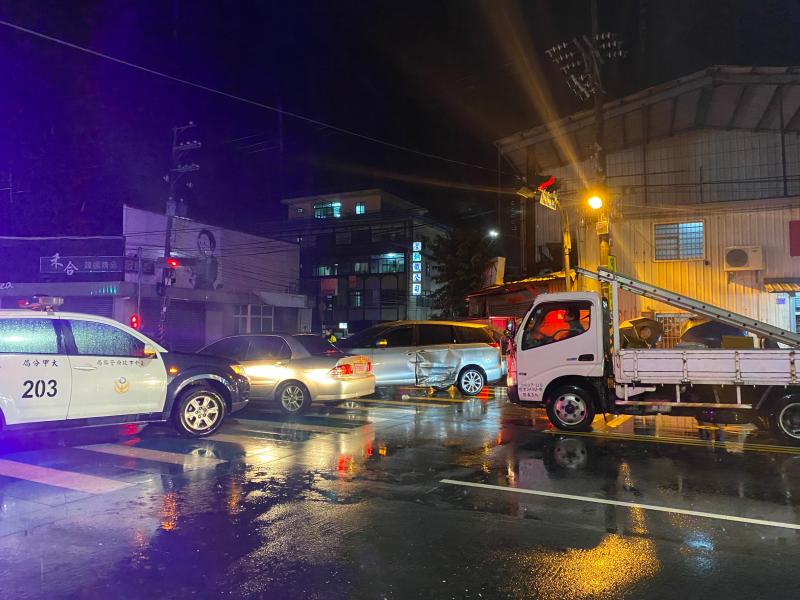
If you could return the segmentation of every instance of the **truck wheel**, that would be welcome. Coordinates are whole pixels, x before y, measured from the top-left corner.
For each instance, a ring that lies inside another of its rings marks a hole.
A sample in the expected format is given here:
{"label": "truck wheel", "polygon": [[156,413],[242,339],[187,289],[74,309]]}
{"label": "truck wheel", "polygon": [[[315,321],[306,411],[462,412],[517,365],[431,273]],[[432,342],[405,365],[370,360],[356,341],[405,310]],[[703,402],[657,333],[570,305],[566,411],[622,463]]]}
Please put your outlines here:
{"label": "truck wheel", "polygon": [[281,411],[289,415],[297,415],[303,413],[311,405],[311,395],[306,387],[300,383],[290,381],[280,385],[276,391],[275,396],[279,403]]}
{"label": "truck wheel", "polygon": [[182,393],[177,403],[173,418],[173,424],[180,433],[189,437],[203,437],[211,434],[219,428],[225,416],[226,406],[224,399],[213,388],[205,386],[194,386]]}
{"label": "truck wheel", "polygon": [[590,431],[595,414],[595,405],[593,397],[584,389],[578,386],[570,385],[565,385],[557,388],[550,396],[550,400],[547,404],[547,414],[551,423],[561,430],[570,431]]}
{"label": "truck wheel", "polygon": [[795,445],[800,445],[800,396],[794,395],[783,397],[775,402],[770,413],[770,423],[773,430],[783,441]]}

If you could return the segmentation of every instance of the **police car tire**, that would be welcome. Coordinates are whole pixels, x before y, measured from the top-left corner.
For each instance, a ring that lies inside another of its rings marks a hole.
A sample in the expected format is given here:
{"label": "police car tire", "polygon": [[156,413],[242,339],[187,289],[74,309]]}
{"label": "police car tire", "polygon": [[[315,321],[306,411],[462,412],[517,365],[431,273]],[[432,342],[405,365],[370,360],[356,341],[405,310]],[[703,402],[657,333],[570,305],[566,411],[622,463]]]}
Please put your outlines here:
{"label": "police car tire", "polygon": [[[173,413],[173,426],[183,435],[189,437],[204,437],[212,434],[222,425],[226,412],[226,404],[224,399],[212,386],[200,385],[191,387],[180,394]],[[205,405],[210,403],[217,408],[216,418],[210,426],[200,429],[194,428],[186,418],[187,407],[194,402],[200,402]]]}

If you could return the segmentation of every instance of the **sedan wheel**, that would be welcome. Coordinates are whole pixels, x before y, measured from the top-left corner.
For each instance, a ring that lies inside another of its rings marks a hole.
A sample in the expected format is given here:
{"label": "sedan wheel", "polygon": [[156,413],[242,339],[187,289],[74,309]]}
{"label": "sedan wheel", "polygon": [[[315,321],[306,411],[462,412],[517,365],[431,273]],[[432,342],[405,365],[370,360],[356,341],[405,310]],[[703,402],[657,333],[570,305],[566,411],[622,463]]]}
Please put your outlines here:
{"label": "sedan wheel", "polygon": [[297,414],[301,413],[310,405],[311,401],[310,395],[308,391],[302,384],[292,382],[281,385],[276,394],[280,404],[282,411],[288,414]]}

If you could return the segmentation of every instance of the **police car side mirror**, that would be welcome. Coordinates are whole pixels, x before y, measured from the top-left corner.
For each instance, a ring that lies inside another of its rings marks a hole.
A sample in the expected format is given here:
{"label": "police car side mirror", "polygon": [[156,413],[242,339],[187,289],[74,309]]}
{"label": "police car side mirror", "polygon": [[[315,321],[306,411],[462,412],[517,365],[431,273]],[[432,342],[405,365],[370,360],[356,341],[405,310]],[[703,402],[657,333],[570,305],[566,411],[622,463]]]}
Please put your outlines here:
{"label": "police car side mirror", "polygon": [[145,358],[154,358],[157,356],[157,352],[155,347],[150,344],[145,344],[143,351],[143,354]]}

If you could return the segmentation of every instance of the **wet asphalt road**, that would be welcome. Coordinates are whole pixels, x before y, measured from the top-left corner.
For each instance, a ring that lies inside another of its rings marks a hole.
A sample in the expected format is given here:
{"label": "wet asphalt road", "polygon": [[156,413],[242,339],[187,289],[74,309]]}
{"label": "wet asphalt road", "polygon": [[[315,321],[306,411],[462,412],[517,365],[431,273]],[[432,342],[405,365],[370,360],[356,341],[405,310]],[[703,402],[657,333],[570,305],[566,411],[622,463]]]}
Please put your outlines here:
{"label": "wet asphalt road", "polygon": [[227,598],[323,599],[446,598],[582,599],[643,598],[800,598],[800,527],[800,466],[800,449],[788,448],[748,426],[700,427],[691,419],[663,417],[598,419],[592,434],[562,435],[549,430],[543,413],[508,405],[502,387],[469,401],[444,392],[427,398],[422,390],[393,390],[359,405],[315,408],[310,415],[289,421],[262,403],[232,417],[211,439],[196,441],[179,438],[167,427],[151,426],[138,433],[129,427],[13,437],[0,443],[0,598],[96,599]]}

